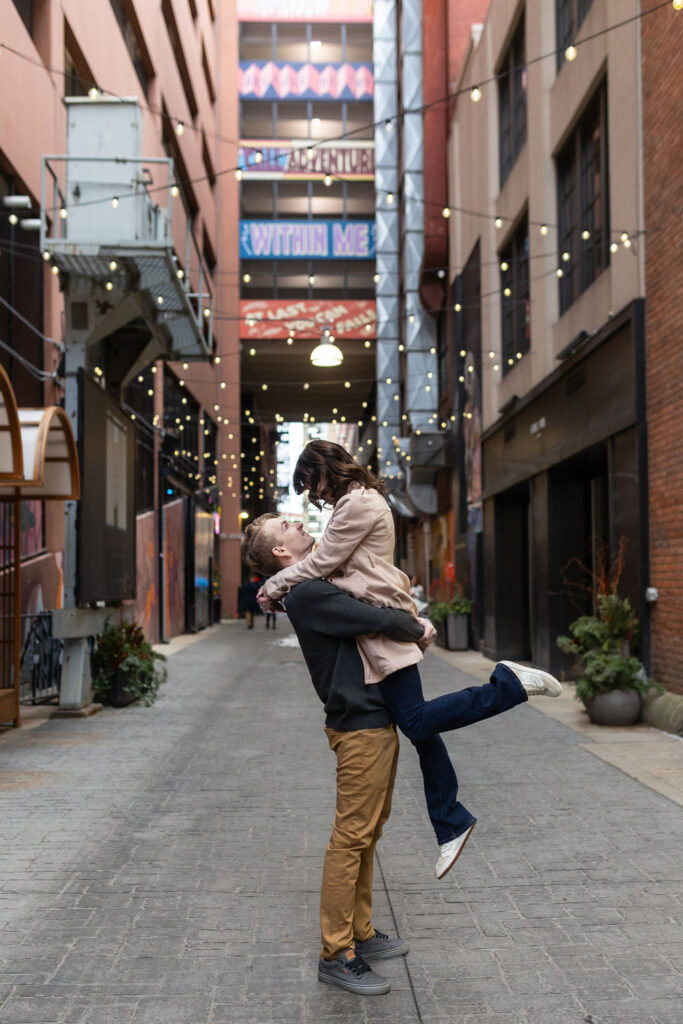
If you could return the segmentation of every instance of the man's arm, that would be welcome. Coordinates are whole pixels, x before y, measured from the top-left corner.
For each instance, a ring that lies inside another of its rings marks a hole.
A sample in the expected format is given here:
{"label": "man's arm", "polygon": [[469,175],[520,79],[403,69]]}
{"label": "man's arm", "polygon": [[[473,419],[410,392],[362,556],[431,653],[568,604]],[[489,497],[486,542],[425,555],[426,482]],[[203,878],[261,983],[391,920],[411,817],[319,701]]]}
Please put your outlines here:
{"label": "man's arm", "polygon": [[376,513],[364,502],[359,489],[353,489],[339,500],[316,550],[297,563],[281,570],[263,584],[260,601],[263,605],[265,598],[271,601],[278,601],[292,587],[301,581],[327,577],[350,557],[375,525]]}
{"label": "man's arm", "polygon": [[352,638],[363,634],[380,633],[398,642],[416,642],[422,639],[425,633],[425,626],[408,612],[394,608],[379,608],[360,601],[324,580],[317,580],[303,583],[293,589],[286,598],[286,610],[295,628],[322,633],[339,638]]}

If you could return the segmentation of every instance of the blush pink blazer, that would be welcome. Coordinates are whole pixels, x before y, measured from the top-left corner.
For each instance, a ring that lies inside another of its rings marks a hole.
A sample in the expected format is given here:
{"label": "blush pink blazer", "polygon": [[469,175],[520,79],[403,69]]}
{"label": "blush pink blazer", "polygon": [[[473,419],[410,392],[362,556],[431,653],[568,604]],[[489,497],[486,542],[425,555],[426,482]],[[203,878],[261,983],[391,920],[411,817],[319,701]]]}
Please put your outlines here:
{"label": "blush pink blazer", "polygon": [[[409,578],[393,564],[395,537],[393,517],[386,501],[378,491],[354,485],[336,504],[324,534],[316,549],[301,561],[278,572],[263,585],[266,595],[273,600],[281,600],[294,585],[307,579],[326,578],[336,586],[371,605],[397,607],[417,616],[416,606],[409,592]],[[377,683],[395,670],[420,662],[423,656],[416,644],[393,641],[378,634],[358,637],[358,647],[364,667],[365,683]]]}

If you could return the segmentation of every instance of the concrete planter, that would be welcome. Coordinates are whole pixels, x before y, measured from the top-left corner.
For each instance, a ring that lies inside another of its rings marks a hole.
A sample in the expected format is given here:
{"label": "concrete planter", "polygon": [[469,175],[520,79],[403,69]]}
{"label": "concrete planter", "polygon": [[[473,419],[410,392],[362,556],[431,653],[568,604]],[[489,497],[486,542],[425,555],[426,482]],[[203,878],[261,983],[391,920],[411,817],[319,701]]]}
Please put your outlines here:
{"label": "concrete planter", "polygon": [[460,613],[462,614],[448,614],[446,621],[446,647],[450,650],[466,650],[469,646],[469,615]]}
{"label": "concrete planter", "polygon": [[633,725],[639,720],[641,711],[641,694],[635,690],[617,690],[599,694],[584,701],[590,720],[595,724],[616,727]]}

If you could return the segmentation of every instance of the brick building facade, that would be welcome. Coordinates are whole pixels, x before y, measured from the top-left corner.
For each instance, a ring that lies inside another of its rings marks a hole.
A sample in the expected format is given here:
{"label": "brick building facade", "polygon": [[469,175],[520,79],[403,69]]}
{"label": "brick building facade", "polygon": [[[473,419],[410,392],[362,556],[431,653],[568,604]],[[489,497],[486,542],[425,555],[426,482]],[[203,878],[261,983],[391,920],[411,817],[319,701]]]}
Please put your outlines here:
{"label": "brick building facade", "polygon": [[683,66],[679,58],[683,47],[683,15],[673,10],[642,20],[643,147],[644,159],[644,199],[646,235],[646,297],[650,571],[650,583],[660,594],[651,611],[651,670],[654,677],[669,689],[683,692],[683,680],[678,669],[683,657],[683,454],[680,444],[683,421],[681,386],[683,379],[683,350],[680,343],[683,332],[683,239],[679,221],[683,204],[682,147],[680,125],[672,113],[683,105]]}

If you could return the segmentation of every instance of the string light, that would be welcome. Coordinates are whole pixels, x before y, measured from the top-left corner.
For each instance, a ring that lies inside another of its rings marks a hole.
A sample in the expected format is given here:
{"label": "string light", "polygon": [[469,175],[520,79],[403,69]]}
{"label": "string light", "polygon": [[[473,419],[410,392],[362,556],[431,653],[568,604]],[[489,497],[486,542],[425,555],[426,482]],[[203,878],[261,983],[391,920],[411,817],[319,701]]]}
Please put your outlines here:
{"label": "string light", "polygon": [[472,102],[477,103],[481,100],[482,96],[481,91],[479,87],[475,85],[471,90],[470,94],[470,98]]}
{"label": "string light", "polygon": [[564,57],[568,62],[572,62],[576,59],[577,55],[577,50],[575,45],[571,44],[564,50]]}
{"label": "string light", "polygon": [[185,128],[183,120],[178,120],[175,127],[175,131],[178,136],[181,136],[184,132],[184,128]]}

